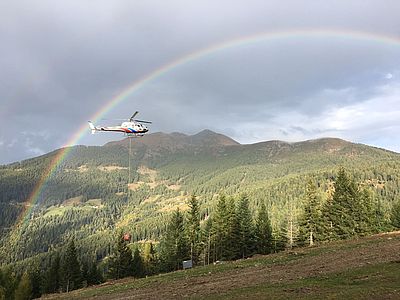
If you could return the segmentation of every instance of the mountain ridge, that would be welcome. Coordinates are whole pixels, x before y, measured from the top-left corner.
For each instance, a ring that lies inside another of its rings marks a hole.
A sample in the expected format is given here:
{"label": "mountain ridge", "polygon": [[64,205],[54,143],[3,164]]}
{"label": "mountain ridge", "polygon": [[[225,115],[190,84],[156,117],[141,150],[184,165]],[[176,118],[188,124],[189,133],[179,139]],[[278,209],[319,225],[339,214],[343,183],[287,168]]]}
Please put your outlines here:
{"label": "mountain ridge", "polygon": [[[234,195],[245,193],[249,196],[251,208],[256,211],[259,203],[264,202],[271,211],[271,221],[275,229],[279,227],[290,199],[297,207],[301,207],[304,196],[304,184],[310,177],[319,183],[321,196],[326,198],[339,167],[344,166],[349,169],[357,182],[370,187],[372,192],[389,208],[400,187],[400,154],[386,150],[333,138],[323,138],[292,143],[274,140],[250,144],[241,144],[221,134],[206,130],[192,135],[177,133],[153,133],[137,139],[125,139],[108,143],[102,146],[74,146],[70,148],[67,156],[55,169],[51,168],[55,158],[63,149],[56,150],[42,156],[0,167],[0,251],[8,261],[21,260],[48,251],[49,247],[55,247],[73,234],[82,239],[80,243],[88,254],[96,251],[101,259],[110,253],[107,244],[111,242],[113,229],[123,228],[134,233],[137,240],[158,239],[171,212],[178,208],[185,210],[188,195],[195,194],[200,198],[203,217],[212,212],[219,194]],[[9,250],[9,244],[5,237],[23,211],[23,206],[37,185],[41,185],[41,192],[32,208],[33,214],[24,231],[24,237]],[[48,178],[43,186],[43,173],[53,170]],[[44,240],[35,239],[36,236],[47,236]],[[129,140],[133,143],[129,157]]]}

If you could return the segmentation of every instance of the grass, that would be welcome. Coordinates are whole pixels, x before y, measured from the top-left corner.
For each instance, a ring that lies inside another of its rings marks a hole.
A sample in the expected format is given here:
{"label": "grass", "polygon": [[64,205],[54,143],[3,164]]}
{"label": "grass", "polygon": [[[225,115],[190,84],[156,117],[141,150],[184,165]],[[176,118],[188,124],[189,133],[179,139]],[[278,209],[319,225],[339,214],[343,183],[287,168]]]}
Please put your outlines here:
{"label": "grass", "polygon": [[[185,296],[195,299],[371,299],[400,299],[400,254],[397,254],[400,246],[400,232],[387,236],[375,236],[357,240],[336,242],[313,248],[302,248],[265,256],[257,256],[252,258],[200,267],[184,271],[180,271],[139,279],[126,278],[122,280],[106,283],[100,286],[83,289],[66,294],[50,295],[52,297],[67,299],[85,299],[95,297],[106,299],[135,295],[139,297],[150,298],[156,296],[164,298],[179,298]],[[338,259],[344,258],[344,262],[338,266]]]}
{"label": "grass", "polygon": [[287,283],[278,283],[235,289],[222,295],[212,295],[212,299],[264,299],[268,296],[268,299],[346,299],[380,299],[390,297],[400,299],[400,262],[391,262],[370,266],[366,266],[338,273],[301,279]]}

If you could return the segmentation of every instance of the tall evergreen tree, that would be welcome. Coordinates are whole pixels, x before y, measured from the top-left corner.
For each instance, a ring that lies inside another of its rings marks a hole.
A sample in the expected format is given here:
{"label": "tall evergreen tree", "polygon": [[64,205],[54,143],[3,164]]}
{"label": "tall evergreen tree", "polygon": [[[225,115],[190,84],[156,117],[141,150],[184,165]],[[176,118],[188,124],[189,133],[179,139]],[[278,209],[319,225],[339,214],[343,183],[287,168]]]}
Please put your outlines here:
{"label": "tall evergreen tree", "polygon": [[44,289],[46,293],[55,293],[59,291],[60,287],[60,257],[58,253],[59,252],[57,252],[54,257],[51,258],[50,266],[47,271],[45,277],[45,285]]}
{"label": "tall evergreen tree", "polygon": [[92,262],[89,266],[87,280],[87,285],[89,286],[99,284],[103,282],[104,280],[102,275],[96,263],[96,261],[92,261]]}
{"label": "tall evergreen tree", "polygon": [[243,194],[240,198],[238,203],[236,215],[239,228],[238,241],[242,258],[248,257],[254,253],[255,238],[254,237],[254,226],[251,213],[249,207],[249,201],[247,195]]}
{"label": "tall evergreen tree", "polygon": [[140,278],[144,276],[145,274],[145,270],[143,260],[140,254],[138,247],[135,247],[134,253],[133,256],[133,260],[132,264],[133,268],[133,276],[136,278]]}
{"label": "tall evergreen tree", "polygon": [[68,244],[65,252],[62,264],[62,268],[63,290],[67,292],[75,289],[80,288],[82,284],[82,280],[81,267],[77,257],[77,251],[75,245],[74,240],[71,240]]}
{"label": "tall evergreen tree", "polygon": [[143,258],[145,270],[146,275],[151,275],[156,274],[157,270],[157,262],[158,264],[157,258],[156,251],[153,245],[153,243],[149,242],[145,243],[143,253]]}
{"label": "tall evergreen tree", "polygon": [[292,199],[288,199],[286,215],[281,225],[280,234],[280,240],[277,245],[285,245],[285,249],[291,249],[296,246],[298,240],[299,234],[299,230],[297,220],[296,218],[295,207]]}
{"label": "tall evergreen tree", "polygon": [[40,270],[38,265],[34,265],[29,271],[29,278],[31,279],[32,289],[32,298],[36,299],[41,297],[43,289],[44,289],[44,279]]}
{"label": "tall evergreen tree", "polygon": [[200,214],[198,201],[195,195],[192,195],[189,200],[188,207],[189,205],[189,212],[187,220],[187,225],[188,237],[190,245],[191,259],[196,266],[198,264],[201,251],[201,241],[200,218]]}
{"label": "tall evergreen tree", "polygon": [[397,229],[400,229],[400,200],[399,200],[393,204],[391,211],[390,219],[391,223],[391,225]]}
{"label": "tall evergreen tree", "polygon": [[119,231],[116,236],[116,243],[113,255],[111,259],[110,264],[109,273],[112,278],[118,279],[126,277],[131,276],[133,271],[132,256],[132,252],[124,238],[122,231]]}
{"label": "tall evergreen tree", "polygon": [[210,221],[210,225],[212,219],[212,226],[209,232],[209,243],[211,243],[210,248],[214,249],[213,250],[213,257],[212,262],[223,258],[226,247],[228,231],[228,212],[226,199],[225,195],[220,195],[217,203],[216,210]]}
{"label": "tall evergreen tree", "polygon": [[270,220],[264,202],[262,202],[258,212],[256,223],[255,231],[256,247],[256,252],[260,254],[268,254],[272,252],[273,248],[273,244],[272,228]]}
{"label": "tall evergreen tree", "polygon": [[21,278],[17,288],[15,292],[15,299],[18,300],[27,300],[32,299],[32,283],[28,273],[26,272],[24,272]]}
{"label": "tall evergreen tree", "polygon": [[303,243],[313,247],[315,241],[321,238],[317,235],[322,231],[321,218],[321,212],[319,202],[317,196],[317,189],[315,183],[310,179],[307,184],[306,191],[306,196],[303,214],[300,223],[300,239]]}
{"label": "tall evergreen tree", "polygon": [[239,219],[237,215],[235,201],[233,197],[229,197],[226,203],[226,222],[224,230],[225,236],[224,235],[222,246],[223,244],[222,254],[221,258],[224,260],[231,260],[240,259],[241,255],[240,232],[240,226]]}
{"label": "tall evergreen tree", "polygon": [[357,210],[355,213],[357,214],[356,221],[357,219],[356,233],[361,236],[374,233],[377,229],[376,211],[375,205],[374,205],[371,193],[365,188],[364,188],[358,192],[358,197]]}
{"label": "tall evergreen tree", "polygon": [[0,269],[0,294],[4,295],[4,299],[13,299],[14,297],[14,293],[18,286],[19,282],[19,281],[11,267],[12,266],[9,266],[4,268]]}
{"label": "tall evergreen tree", "polygon": [[357,191],[357,187],[354,181],[350,179],[345,170],[341,168],[334,184],[334,191],[331,203],[329,200],[326,204],[330,206],[329,209],[324,210],[327,215],[326,220],[328,224],[324,224],[326,229],[331,229],[331,238],[335,240],[340,239],[345,239],[355,235],[359,220],[358,221],[359,213],[359,196]]}
{"label": "tall evergreen tree", "polygon": [[167,227],[167,230],[163,239],[160,246],[161,250],[161,258],[164,271],[179,270],[182,266],[182,261],[189,259],[190,255],[189,251],[190,247],[187,239],[185,230],[183,214],[177,209],[173,214],[169,223]]}
{"label": "tall evergreen tree", "polygon": [[209,264],[215,262],[215,234],[213,230],[213,217],[209,215],[206,219],[205,224],[203,230],[203,243],[204,247],[203,251],[204,257],[203,257],[205,266]]}

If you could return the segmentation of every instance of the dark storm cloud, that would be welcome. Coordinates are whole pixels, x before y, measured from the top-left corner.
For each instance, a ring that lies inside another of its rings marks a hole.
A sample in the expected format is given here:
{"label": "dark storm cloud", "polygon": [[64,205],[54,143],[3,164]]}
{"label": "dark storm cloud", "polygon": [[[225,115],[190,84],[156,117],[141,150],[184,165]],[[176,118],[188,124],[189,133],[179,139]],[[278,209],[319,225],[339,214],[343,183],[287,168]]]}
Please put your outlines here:
{"label": "dark storm cloud", "polygon": [[[221,42],[262,32],[269,32],[300,28],[354,30],[390,35],[398,35],[400,3],[392,1],[232,1],[61,1],[5,1],[0,4],[0,163],[14,161],[47,152],[63,145],[97,111],[129,85],[162,66],[182,56]],[[266,41],[224,50],[178,67],[148,83],[109,113],[106,117],[124,117],[137,109],[141,111],[141,117],[154,120],[153,131],[182,131],[189,133],[208,128],[231,135],[243,142],[280,138],[291,140],[311,138],[329,134],[400,150],[400,146],[393,143],[388,136],[398,128],[389,121],[396,118],[399,107],[392,101],[398,94],[400,46],[344,39],[304,38],[270,42]],[[80,142],[88,144],[100,144],[110,139],[120,138],[113,135],[86,136]],[[392,102],[391,118],[385,119],[383,109],[376,110],[376,104],[383,101]],[[374,114],[374,122],[365,115]]]}

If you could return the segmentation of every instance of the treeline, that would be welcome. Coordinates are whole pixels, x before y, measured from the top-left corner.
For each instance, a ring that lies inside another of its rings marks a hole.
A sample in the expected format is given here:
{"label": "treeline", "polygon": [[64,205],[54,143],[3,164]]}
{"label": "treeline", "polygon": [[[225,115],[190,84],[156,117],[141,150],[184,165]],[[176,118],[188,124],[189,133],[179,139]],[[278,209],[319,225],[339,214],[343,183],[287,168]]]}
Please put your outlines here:
{"label": "treeline", "polygon": [[46,294],[60,292],[68,292],[75,289],[100,283],[104,281],[103,276],[98,267],[96,261],[79,260],[74,241],[72,239],[65,248],[60,251],[54,252],[49,261],[45,269],[38,265],[26,267],[24,272],[18,275],[10,266],[0,270],[0,299],[26,299],[39,298],[42,294]]}

